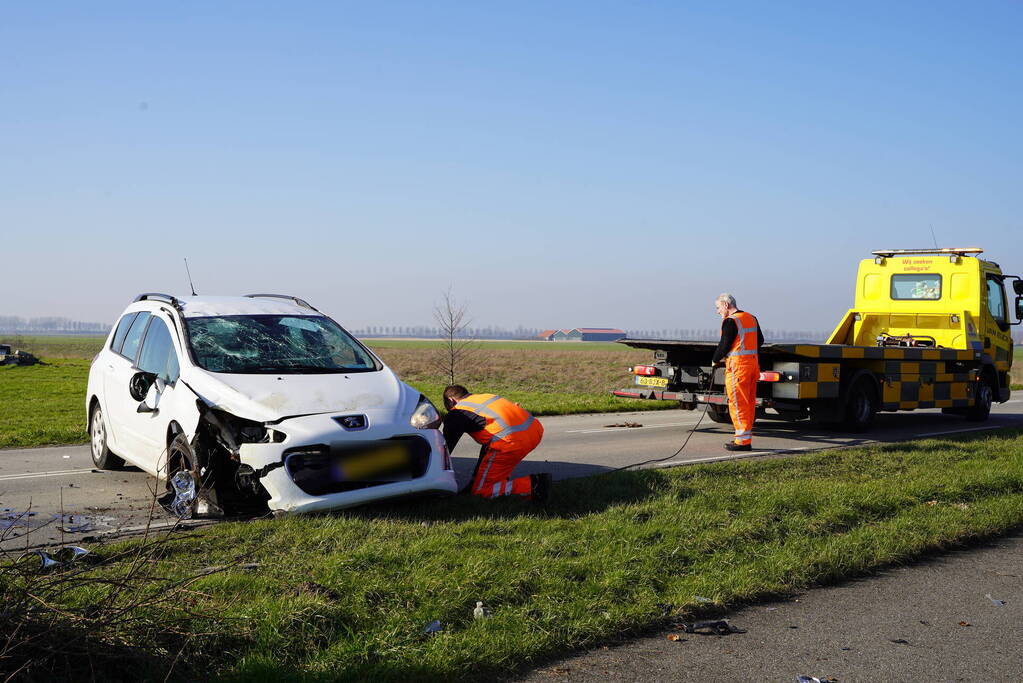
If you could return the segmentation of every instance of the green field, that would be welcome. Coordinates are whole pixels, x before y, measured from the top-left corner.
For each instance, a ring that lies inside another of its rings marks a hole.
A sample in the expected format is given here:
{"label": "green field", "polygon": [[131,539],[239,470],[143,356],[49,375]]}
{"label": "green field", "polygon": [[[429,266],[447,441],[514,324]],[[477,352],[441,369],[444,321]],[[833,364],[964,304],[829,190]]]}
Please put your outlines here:
{"label": "green field", "polygon": [[[503,394],[540,416],[598,412],[674,409],[675,403],[617,399],[610,396],[609,390],[629,385],[631,378],[625,370],[630,365],[650,360],[650,352],[611,343],[482,342],[457,379],[472,390]],[[42,357],[48,365],[23,367],[0,366],[0,449],[87,442],[84,396],[90,359],[102,348],[103,337],[4,337],[4,342]],[[437,365],[442,342],[409,340],[367,340],[369,344],[401,378],[430,397],[436,405],[441,405],[440,395],[447,382]],[[1017,346],[1012,371],[1013,389],[1023,389],[1023,348]]]}
{"label": "green field", "polygon": [[[651,354],[610,343],[482,342],[456,379],[473,390],[499,393],[519,403],[539,416],[581,413],[673,409],[676,404],[612,398],[609,390],[630,384],[627,366],[647,360]],[[22,337],[4,339],[5,343],[40,356],[47,365],[31,366],[0,366],[0,449],[87,442],[84,402],[90,361],[103,345],[104,337]],[[407,382],[424,393],[437,405],[442,405],[441,396],[446,381],[439,367],[440,341],[369,340],[369,345]]]}
{"label": "green field", "polygon": [[[9,571],[0,585],[8,619],[30,621],[10,634],[44,633],[15,654],[31,659],[35,675],[163,678],[173,661],[172,679],[191,680],[220,676],[230,680],[493,680],[569,652],[665,624],[671,618],[690,617],[868,573],[884,566],[1008,531],[1023,524],[1023,430],[1003,430],[992,434],[883,445],[788,458],[614,474],[556,483],[553,502],[544,508],[515,500],[485,501],[461,498],[377,505],[332,515],[222,524],[154,545],[136,543],[97,549],[106,564],[82,570],[73,589],[56,574],[34,578]],[[477,600],[492,610],[492,618],[476,621],[471,615]],[[71,649],[87,632],[90,640],[83,655]],[[434,636],[423,634],[424,626],[437,619],[442,627]],[[67,653],[74,671],[63,667],[59,653]],[[72,606],[60,613],[37,605]],[[210,576],[200,575],[209,566],[221,566]]]}

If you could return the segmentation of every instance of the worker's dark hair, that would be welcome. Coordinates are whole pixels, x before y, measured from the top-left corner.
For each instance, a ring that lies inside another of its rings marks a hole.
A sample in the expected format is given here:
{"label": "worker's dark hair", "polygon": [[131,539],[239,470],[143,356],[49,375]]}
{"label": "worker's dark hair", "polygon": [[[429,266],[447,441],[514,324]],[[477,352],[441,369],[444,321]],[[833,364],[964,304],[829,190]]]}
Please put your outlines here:
{"label": "worker's dark hair", "polygon": [[444,399],[449,400],[456,401],[461,398],[470,395],[470,393],[463,385],[449,385],[444,390],[443,395]]}

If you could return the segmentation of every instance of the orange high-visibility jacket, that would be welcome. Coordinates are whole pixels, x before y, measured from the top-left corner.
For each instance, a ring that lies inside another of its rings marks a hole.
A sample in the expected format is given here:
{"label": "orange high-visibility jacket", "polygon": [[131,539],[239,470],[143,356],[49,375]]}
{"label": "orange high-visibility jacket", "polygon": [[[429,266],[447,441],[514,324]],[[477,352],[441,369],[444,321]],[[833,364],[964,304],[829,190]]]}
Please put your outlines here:
{"label": "orange high-visibility jacket", "polygon": [[487,421],[483,429],[469,434],[479,444],[490,444],[496,448],[516,445],[519,440],[529,440],[532,446],[533,439],[531,434],[527,438],[527,433],[534,424],[539,425],[530,413],[517,404],[497,395],[491,394],[474,394],[460,399],[453,409],[461,410],[482,416]]}
{"label": "orange high-visibility jacket", "polygon": [[726,357],[726,364],[732,367],[740,364],[745,366],[754,365],[759,368],[758,355],[758,322],[754,316],[744,311],[738,311],[728,316],[735,321],[737,328],[737,334],[731,350]]}

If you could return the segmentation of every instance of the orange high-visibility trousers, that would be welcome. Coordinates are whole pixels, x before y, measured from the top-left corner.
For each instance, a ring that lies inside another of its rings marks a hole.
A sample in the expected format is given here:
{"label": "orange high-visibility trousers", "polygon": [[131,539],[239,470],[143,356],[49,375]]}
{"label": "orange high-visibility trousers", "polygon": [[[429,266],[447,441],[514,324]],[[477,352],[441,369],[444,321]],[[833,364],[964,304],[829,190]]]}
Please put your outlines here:
{"label": "orange high-visibility trousers", "polygon": [[483,429],[470,433],[471,437],[483,446],[469,491],[474,495],[490,498],[506,495],[517,495],[530,496],[532,492],[532,479],[528,476],[508,479],[516,465],[541,442],[543,434],[543,428],[540,422],[521,406],[496,394],[472,394],[459,400],[453,408],[482,416],[486,422]]}
{"label": "orange high-visibility trousers", "polygon": [[494,498],[506,495],[530,496],[532,492],[532,480],[528,475],[510,479],[510,475],[518,463],[539,444],[543,434],[543,428],[539,421],[534,419],[529,428],[519,434],[517,440],[510,444],[497,439],[483,446],[482,453],[476,467],[470,489],[471,494],[487,498]]}
{"label": "orange high-visibility trousers", "polygon": [[756,407],[756,392],[759,375],[759,365],[756,356],[734,356],[726,359],[725,383],[729,412],[734,428],[734,443],[738,445],[747,445],[751,443]]}

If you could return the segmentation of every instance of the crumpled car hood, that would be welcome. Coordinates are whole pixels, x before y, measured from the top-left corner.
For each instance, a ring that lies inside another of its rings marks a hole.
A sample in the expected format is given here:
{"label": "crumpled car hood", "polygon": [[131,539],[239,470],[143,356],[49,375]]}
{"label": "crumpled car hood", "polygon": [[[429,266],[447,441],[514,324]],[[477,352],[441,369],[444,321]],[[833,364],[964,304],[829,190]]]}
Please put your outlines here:
{"label": "crumpled car hood", "polygon": [[260,422],[273,422],[286,417],[321,413],[346,412],[387,411],[396,414],[403,410],[410,388],[399,381],[392,371],[385,367],[382,371],[359,373],[337,374],[237,374],[197,372],[187,379],[188,384],[209,403],[236,416]]}

